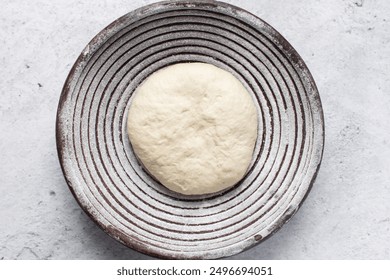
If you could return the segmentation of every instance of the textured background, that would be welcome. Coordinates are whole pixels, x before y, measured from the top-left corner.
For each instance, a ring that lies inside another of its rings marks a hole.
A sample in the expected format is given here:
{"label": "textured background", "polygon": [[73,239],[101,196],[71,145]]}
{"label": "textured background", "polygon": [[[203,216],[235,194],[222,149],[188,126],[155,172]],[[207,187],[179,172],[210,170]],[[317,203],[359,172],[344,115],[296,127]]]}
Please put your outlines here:
{"label": "textured background", "polygon": [[[294,218],[272,237],[261,244],[232,258],[237,259],[390,259],[390,15],[390,2],[385,0],[258,1],[253,0],[225,1],[237,5],[252,12],[276,28],[296,49],[306,62],[316,81],[323,103],[326,126],[326,144],[322,166],[311,193]],[[84,214],[67,188],[57,158],[55,140],[55,119],[58,101],[65,78],[80,52],[93,36],[118,17],[136,8],[155,1],[79,1],[19,0],[1,2],[0,17],[0,259],[145,259],[149,257],[128,249],[107,236]]]}

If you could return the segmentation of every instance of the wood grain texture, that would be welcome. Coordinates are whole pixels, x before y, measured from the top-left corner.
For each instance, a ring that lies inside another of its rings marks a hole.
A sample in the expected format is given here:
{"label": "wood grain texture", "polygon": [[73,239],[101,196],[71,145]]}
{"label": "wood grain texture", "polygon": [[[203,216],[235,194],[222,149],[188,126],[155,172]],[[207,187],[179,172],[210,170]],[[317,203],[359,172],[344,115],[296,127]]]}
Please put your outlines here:
{"label": "wood grain texture", "polygon": [[[246,11],[224,3],[212,1],[168,1],[145,6],[122,17],[100,32],[86,47],[71,70],[62,92],[57,115],[57,141],[58,153],[64,174],[70,188],[80,205],[97,224],[110,235],[131,248],[157,257],[184,259],[203,259],[218,258],[235,254],[260,242],[274,233],[296,212],[311,188],[321,162],[324,140],[324,124],[320,98],[314,82],[302,59],[287,41],[269,25]],[[213,64],[232,73],[242,82],[255,100],[259,117],[259,133],[250,170],[243,180],[234,187],[219,194],[203,197],[187,197],[171,192],[159,184],[144,171],[136,159],[127,136],[126,125],[127,113],[135,88],[148,76],[159,69],[175,63],[196,61]]]}

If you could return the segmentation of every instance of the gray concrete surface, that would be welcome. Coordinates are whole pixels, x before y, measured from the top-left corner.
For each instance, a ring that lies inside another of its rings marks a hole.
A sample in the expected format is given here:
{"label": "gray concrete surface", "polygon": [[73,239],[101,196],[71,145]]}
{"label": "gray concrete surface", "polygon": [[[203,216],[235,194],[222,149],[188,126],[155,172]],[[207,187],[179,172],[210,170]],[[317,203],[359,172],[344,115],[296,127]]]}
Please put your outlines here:
{"label": "gray concrete surface", "polygon": [[[257,1],[239,0],[228,2],[249,10],[269,23],[285,36],[305,60],[317,83],[324,107],[326,126],[326,144],[323,162],[318,178],[308,198],[296,216],[275,235],[258,246],[236,256],[231,259],[390,259],[390,63],[390,2],[385,0]],[[115,19],[133,9],[156,1],[125,1],[115,0],[80,1],[19,0],[15,1],[2,1],[0,12],[0,247],[0,259],[148,259],[149,257],[126,248],[103,233],[82,211],[67,188],[57,159],[54,128],[57,105],[62,86],[71,67],[81,50],[94,35]]]}

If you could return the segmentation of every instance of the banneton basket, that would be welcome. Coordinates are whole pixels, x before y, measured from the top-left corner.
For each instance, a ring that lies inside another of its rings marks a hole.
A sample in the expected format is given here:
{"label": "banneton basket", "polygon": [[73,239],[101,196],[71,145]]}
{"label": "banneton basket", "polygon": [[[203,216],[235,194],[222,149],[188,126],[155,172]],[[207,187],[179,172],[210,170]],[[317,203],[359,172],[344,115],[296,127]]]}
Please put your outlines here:
{"label": "banneton basket", "polygon": [[[82,208],[106,233],[131,248],[156,257],[180,259],[208,259],[226,257],[240,252],[262,241],[277,231],[298,209],[310,190],[320,165],[324,142],[324,125],[322,108],[318,92],[312,77],[302,59],[288,42],[271,26],[243,9],[222,2],[210,1],[165,1],[146,6],[129,13],[115,21],[98,34],[85,48],[74,65],[64,85],[59,104],[56,129],[58,154],[67,183]],[[230,72],[242,82],[255,101],[258,112],[259,132],[252,163],[247,174],[236,186],[220,193],[203,197],[188,197],[171,192],[148,175],[137,160],[128,139],[126,126],[127,114],[134,91],[140,83],[152,73],[169,65],[183,62],[199,62],[210,63]]]}

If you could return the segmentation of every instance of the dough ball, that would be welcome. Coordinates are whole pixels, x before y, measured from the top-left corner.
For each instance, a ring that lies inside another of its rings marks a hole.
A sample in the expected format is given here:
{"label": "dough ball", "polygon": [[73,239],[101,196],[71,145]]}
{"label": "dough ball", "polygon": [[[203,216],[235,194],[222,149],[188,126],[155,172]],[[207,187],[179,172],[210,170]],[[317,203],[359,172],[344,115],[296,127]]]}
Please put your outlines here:
{"label": "dough ball", "polygon": [[230,73],[210,64],[202,63],[179,63],[162,69],[149,76],[136,90],[129,110],[127,127],[130,140],[135,153],[144,166],[151,175],[170,190],[187,195],[196,195],[214,193],[232,186],[242,179],[246,172],[251,161],[256,140],[258,123],[256,109],[251,97],[239,80]]}

